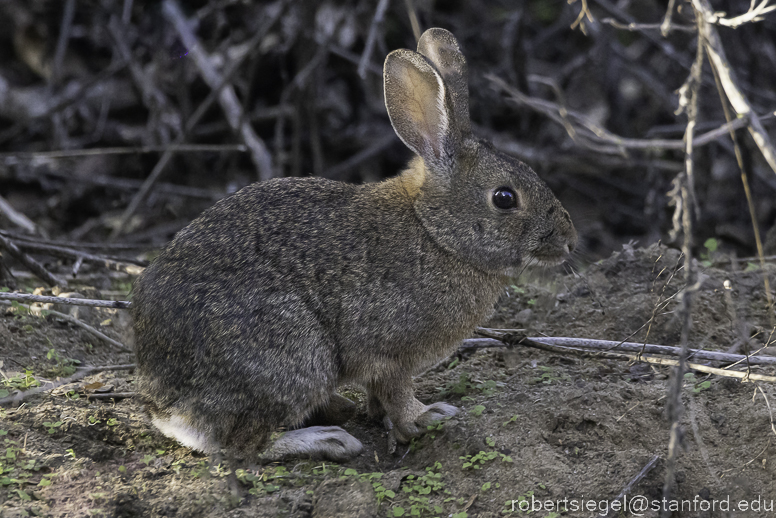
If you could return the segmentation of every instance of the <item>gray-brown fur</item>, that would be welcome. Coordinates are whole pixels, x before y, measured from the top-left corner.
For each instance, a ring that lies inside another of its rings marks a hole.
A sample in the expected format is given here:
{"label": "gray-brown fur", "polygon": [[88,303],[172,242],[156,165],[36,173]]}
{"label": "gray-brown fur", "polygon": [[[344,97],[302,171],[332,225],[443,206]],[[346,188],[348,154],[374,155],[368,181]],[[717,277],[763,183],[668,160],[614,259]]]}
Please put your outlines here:
{"label": "gray-brown fur", "polygon": [[[433,28],[421,40],[426,50],[444,44],[444,52],[427,51],[429,57],[407,50],[395,51],[386,60],[386,102],[394,128],[405,143],[419,155],[401,175],[380,183],[358,186],[312,178],[279,179],[251,185],[210,208],[181,232],[136,282],[132,305],[137,337],[139,387],[153,416],[179,415],[190,427],[233,454],[252,457],[265,447],[269,434],[281,426],[296,426],[315,413],[318,419],[341,383],[357,383],[369,391],[369,413],[387,419],[397,440],[406,441],[434,419],[454,413],[454,408],[443,403],[427,406],[414,399],[411,376],[446,355],[489,314],[508,274],[530,261],[557,263],[573,248],[577,237],[568,215],[543,182],[528,167],[474,138],[450,92],[466,84],[465,60],[450,32]],[[333,434],[316,452],[340,459],[357,452],[356,441],[342,448],[343,430],[329,426],[305,437]],[[519,194],[520,208],[509,212],[495,208],[491,201],[493,189],[509,185]],[[442,78],[431,58],[451,53],[452,41],[457,55],[443,66],[459,63],[464,68]],[[277,448],[293,455],[301,429]],[[458,82],[449,89],[446,80]]]}

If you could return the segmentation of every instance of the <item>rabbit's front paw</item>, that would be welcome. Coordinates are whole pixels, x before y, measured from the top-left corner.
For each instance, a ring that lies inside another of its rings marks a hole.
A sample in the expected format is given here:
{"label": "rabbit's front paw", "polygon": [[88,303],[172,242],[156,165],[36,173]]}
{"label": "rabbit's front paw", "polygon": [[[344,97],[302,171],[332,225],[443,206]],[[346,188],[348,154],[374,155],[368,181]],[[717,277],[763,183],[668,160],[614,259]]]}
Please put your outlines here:
{"label": "rabbit's front paw", "polygon": [[427,431],[427,427],[433,423],[440,420],[451,417],[457,414],[458,410],[455,406],[442,402],[438,402],[433,404],[425,406],[424,411],[413,420],[411,421],[397,423],[393,428],[391,432],[393,436],[399,443],[408,443],[412,437],[416,437]]}

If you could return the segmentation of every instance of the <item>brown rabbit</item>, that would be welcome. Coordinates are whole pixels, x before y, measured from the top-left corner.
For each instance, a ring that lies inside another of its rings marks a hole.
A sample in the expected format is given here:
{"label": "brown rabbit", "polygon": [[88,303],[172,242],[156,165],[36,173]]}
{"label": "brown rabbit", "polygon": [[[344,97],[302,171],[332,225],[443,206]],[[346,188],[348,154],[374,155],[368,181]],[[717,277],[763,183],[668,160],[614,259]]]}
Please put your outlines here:
{"label": "brown rabbit", "polygon": [[[242,457],[256,457],[266,446],[271,433],[282,426],[297,427],[315,413],[331,418],[353,406],[335,392],[345,382],[364,386],[369,396],[369,414],[383,418],[397,440],[404,442],[424,431],[430,422],[456,414],[456,408],[446,403],[423,404],[414,397],[412,375],[449,354],[490,312],[510,273],[529,264],[554,265],[564,260],[575,246],[576,234],[569,215],[547,187],[530,168],[471,135],[468,108],[467,64],[455,38],[445,29],[426,30],[415,52],[401,48],[388,55],[384,69],[386,107],[397,136],[418,155],[401,175],[376,184],[354,185],[314,178],[285,178],[254,184],[215,204],[181,232],[135,282],[132,310],[135,323],[139,386],[156,427],[182,444],[204,452],[224,451]],[[264,456],[317,455],[340,461],[360,453],[361,443],[338,426],[313,426],[284,433]]]}

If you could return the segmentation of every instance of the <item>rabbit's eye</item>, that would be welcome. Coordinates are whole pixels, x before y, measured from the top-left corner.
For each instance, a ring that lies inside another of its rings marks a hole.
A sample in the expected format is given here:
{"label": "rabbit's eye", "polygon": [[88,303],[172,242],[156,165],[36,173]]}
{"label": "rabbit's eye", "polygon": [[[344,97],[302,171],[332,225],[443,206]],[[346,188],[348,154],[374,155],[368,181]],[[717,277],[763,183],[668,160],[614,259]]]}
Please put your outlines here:
{"label": "rabbit's eye", "polygon": [[500,187],[494,191],[492,199],[494,205],[498,208],[504,210],[516,208],[518,203],[518,199],[516,193],[510,187]]}

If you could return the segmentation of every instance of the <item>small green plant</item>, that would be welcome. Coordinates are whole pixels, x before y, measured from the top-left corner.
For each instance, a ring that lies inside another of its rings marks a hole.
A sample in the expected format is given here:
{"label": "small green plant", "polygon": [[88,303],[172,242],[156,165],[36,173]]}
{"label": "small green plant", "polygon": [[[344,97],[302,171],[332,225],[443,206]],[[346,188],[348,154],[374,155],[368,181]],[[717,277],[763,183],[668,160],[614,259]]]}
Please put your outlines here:
{"label": "small green plant", "polygon": [[53,434],[56,433],[57,429],[62,426],[63,422],[61,421],[57,421],[55,422],[44,422],[43,425],[46,429],[49,434]]}
{"label": "small green plant", "polygon": [[23,316],[30,314],[30,309],[27,307],[21,304],[17,301],[12,301],[11,304],[12,309],[15,314],[17,318],[21,318]]}
{"label": "small green plant", "polygon": [[[442,506],[432,502],[432,497],[440,493],[449,494],[449,490],[445,490],[441,475],[442,467],[441,463],[437,461],[433,466],[426,468],[426,472],[423,476],[408,475],[402,484],[401,490],[409,505],[409,509],[405,510],[403,506],[397,506],[393,508],[394,516],[404,516],[406,510],[410,516],[437,516],[445,514]],[[395,514],[398,512],[402,514]]]}
{"label": "small green plant", "polygon": [[55,362],[55,366],[49,371],[51,375],[55,376],[66,377],[72,375],[76,370],[76,365],[81,363],[79,360],[61,357],[54,347],[47,352],[47,359],[51,360]]}
{"label": "small green plant", "polygon": [[155,460],[156,457],[155,456],[150,454],[146,454],[142,460],[142,462],[146,464],[147,467],[151,462]]}
{"label": "small green plant", "polygon": [[106,421],[106,425],[110,427],[117,426],[119,423],[117,419],[115,418],[110,418]]}
{"label": "small green plant", "polygon": [[91,414],[88,418],[89,426],[99,424],[101,421],[94,416],[92,415]]}
{"label": "small green plant", "polygon": [[25,370],[25,373],[14,373],[11,377],[7,376],[0,371],[3,377],[0,381],[0,397],[7,397],[11,390],[26,390],[40,385],[40,382],[34,378],[32,370]]}
{"label": "small green plant", "polygon": [[517,421],[518,417],[517,415],[513,415],[510,419],[504,422],[502,426],[506,427],[508,425]]}
{"label": "small green plant", "polygon": [[470,413],[476,417],[480,417],[485,409],[486,409],[486,407],[482,405],[476,405],[476,406],[472,408],[469,412]]}
{"label": "small green plant", "polygon": [[708,389],[711,385],[711,381],[707,380],[700,382],[695,377],[694,373],[690,372],[684,375],[684,380],[693,385],[693,393],[699,393],[704,390]]}
{"label": "small green plant", "polygon": [[564,381],[569,379],[566,374],[558,374],[554,372],[552,368],[545,366],[539,366],[539,369],[541,372],[540,376],[528,381],[529,383],[538,384],[551,384],[560,381]]}
{"label": "small green plant", "polygon": [[252,486],[249,490],[249,494],[256,495],[273,493],[281,489],[281,484],[290,484],[290,474],[284,466],[277,466],[273,467],[268,467],[261,475],[257,475],[248,471],[239,468],[235,473],[237,478],[242,484]]}
{"label": "small green plant", "polygon": [[491,462],[499,457],[502,462],[513,462],[513,460],[510,456],[494,451],[487,452],[481,451],[475,455],[460,456],[459,459],[463,460],[462,470],[472,469],[473,470],[480,470],[487,463]]}
{"label": "small green plant", "polygon": [[704,243],[705,251],[701,252],[700,255],[701,262],[704,266],[709,267],[712,265],[711,257],[717,250],[719,246],[719,241],[715,238],[708,238]]}

